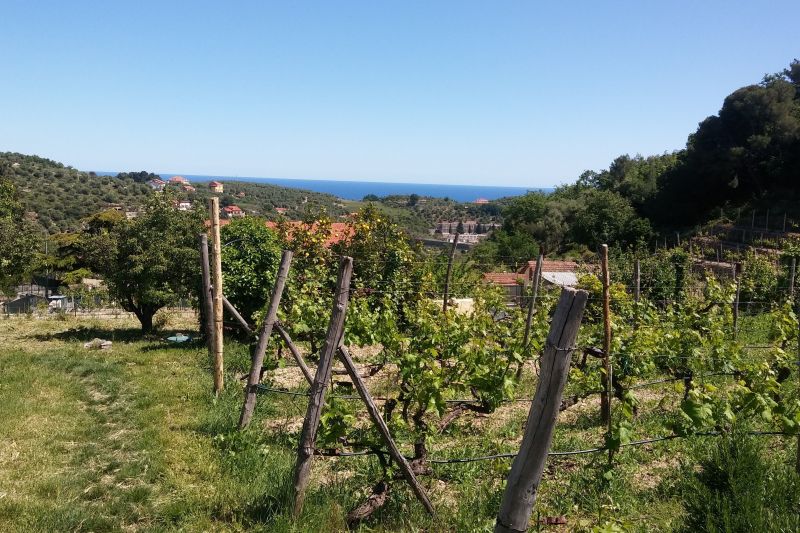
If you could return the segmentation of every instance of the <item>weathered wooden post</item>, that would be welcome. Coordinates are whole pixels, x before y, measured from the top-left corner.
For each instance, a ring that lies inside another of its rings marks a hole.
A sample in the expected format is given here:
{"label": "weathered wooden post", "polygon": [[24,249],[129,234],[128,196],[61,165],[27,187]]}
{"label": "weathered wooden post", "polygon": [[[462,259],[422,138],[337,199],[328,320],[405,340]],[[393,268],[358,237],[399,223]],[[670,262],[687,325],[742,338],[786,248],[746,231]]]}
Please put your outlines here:
{"label": "weathered wooden post", "polygon": [[266,350],[273,327],[277,319],[277,314],[291,263],[293,252],[289,250],[284,250],[282,256],[276,279],[274,284],[266,317],[263,322],[259,337],[251,363],[251,367],[245,392],[245,396],[240,417],[239,428],[243,428],[248,425],[252,417],[255,406],[257,393],[257,387],[260,382],[261,371]]}
{"label": "weathered wooden post", "polygon": [[224,369],[223,318],[223,288],[221,258],[221,245],[219,215],[219,199],[212,196],[209,200],[209,207],[211,222],[212,243],[211,258],[211,269],[213,292],[214,345],[214,392],[218,397],[224,386],[223,373]]}
{"label": "weathered wooden post", "polygon": [[611,340],[610,294],[610,275],[608,261],[608,246],[604,243],[601,247],[601,264],[603,291],[602,295],[603,305],[604,338],[603,349],[603,362],[604,374],[603,393],[601,397],[601,421],[610,427],[611,419],[611,396],[612,370],[610,358]]}
{"label": "weathered wooden post", "polygon": [[224,309],[226,309],[236,321],[239,325],[242,330],[248,334],[252,334],[253,332],[251,327],[226,297],[223,294],[223,303]]}
{"label": "weathered wooden post", "polygon": [[326,388],[331,376],[333,360],[341,340],[349,297],[350,280],[353,266],[352,257],[342,257],[336,287],[331,317],[314,379],[311,387],[309,401],[300,438],[297,462],[294,475],[294,504],[293,513],[296,518],[302,510],[313,458],[317,432],[325,397]]}
{"label": "weathered wooden post", "polygon": [[792,301],[794,298],[795,279],[796,273],[796,257],[792,257],[790,273],[789,286],[789,296]]}
{"label": "weathered wooden post", "polygon": [[276,322],[275,324],[275,328],[279,335],[289,348],[290,352],[300,368],[305,378],[310,386],[313,382],[313,377],[308,367],[298,349],[288,334],[288,332],[283,328],[281,324]]}
{"label": "weathered wooden post", "polygon": [[495,533],[519,533],[528,529],[531,512],[536,501],[539,486],[550,446],[563,391],[567,379],[572,354],[588,296],[586,291],[564,288],[553,316],[541,363],[540,379],[530,409],[520,450],[513,462],[494,529]]}
{"label": "weathered wooden post", "polygon": [[534,276],[533,294],[529,305],[524,333],[523,347],[527,348],[529,343],[533,317],[535,312],[536,301],[538,294],[543,264],[543,254],[540,253],[537,260],[537,264],[535,269]]}
{"label": "weathered wooden post", "polygon": [[449,294],[449,290],[452,271],[452,266],[460,234],[455,233],[449,256],[443,294],[443,304],[442,309],[443,313],[446,313],[448,306]]}
{"label": "weathered wooden post", "polygon": [[738,332],[739,305],[740,291],[740,281],[739,276],[737,272],[737,264],[733,262],[732,267],[732,273],[734,282],[736,287],[735,290],[735,298],[733,306],[733,319],[734,335],[734,339],[736,339]]}
{"label": "weathered wooden post", "polygon": [[640,300],[641,284],[641,279],[640,260],[637,258],[634,263],[634,299],[637,304]]}
{"label": "weathered wooden post", "polygon": [[213,292],[211,284],[209,260],[208,240],[206,233],[201,233],[200,238],[201,270],[203,295],[201,300],[203,307],[205,335],[210,358],[213,358],[215,345],[214,338]]}
{"label": "weathered wooden post", "polygon": [[400,452],[391,435],[387,425],[374,402],[349,353],[345,346],[339,345],[339,352],[340,357],[359,395],[367,408],[370,418],[377,428],[388,448],[390,455],[400,468],[402,474],[411,487],[415,495],[429,513],[434,515],[434,509],[425,491],[416,478],[408,462]]}

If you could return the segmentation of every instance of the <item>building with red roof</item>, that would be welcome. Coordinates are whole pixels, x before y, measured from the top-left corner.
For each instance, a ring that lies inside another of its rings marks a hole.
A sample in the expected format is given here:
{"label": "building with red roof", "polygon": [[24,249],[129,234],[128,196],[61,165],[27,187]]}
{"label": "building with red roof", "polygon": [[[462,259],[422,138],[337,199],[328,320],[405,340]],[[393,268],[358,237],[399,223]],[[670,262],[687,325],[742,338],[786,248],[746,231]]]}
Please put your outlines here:
{"label": "building with red roof", "polygon": [[181,176],[174,176],[169,179],[169,184],[180,185],[186,184],[189,182],[188,181],[185,177]]}
{"label": "building with red roof", "polygon": [[223,193],[224,191],[224,187],[223,183],[214,180],[214,181],[209,182],[208,186],[211,191],[215,193]]}
{"label": "building with red roof", "polygon": [[230,205],[222,208],[222,213],[224,218],[231,219],[245,216],[245,212],[242,209],[235,205]]}

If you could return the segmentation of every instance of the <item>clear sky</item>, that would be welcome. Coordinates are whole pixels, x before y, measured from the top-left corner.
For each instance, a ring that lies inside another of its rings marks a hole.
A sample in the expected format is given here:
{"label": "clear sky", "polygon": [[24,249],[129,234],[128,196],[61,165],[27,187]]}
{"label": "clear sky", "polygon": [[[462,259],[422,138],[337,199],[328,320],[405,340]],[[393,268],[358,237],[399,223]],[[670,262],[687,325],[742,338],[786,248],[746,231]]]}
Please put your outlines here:
{"label": "clear sky", "polygon": [[528,186],[549,186],[574,180],[585,169],[603,169],[620,153],[652,154],[681,148],[703,118],[718,111],[727,93],[786,67],[800,53],[799,0],[759,2],[730,0],[584,2],[388,0],[258,1],[253,2],[0,0],[0,150],[39,154],[85,170],[142,170],[197,174]]}

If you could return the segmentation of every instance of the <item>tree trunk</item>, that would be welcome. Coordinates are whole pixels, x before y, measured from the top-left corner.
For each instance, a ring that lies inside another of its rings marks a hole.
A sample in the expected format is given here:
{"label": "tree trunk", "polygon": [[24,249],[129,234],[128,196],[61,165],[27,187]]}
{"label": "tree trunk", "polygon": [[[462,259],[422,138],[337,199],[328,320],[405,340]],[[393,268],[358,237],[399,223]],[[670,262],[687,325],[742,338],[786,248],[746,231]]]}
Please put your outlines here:
{"label": "tree trunk", "polygon": [[153,318],[156,312],[155,310],[141,310],[136,314],[141,324],[141,330],[143,334],[149,334],[153,332]]}

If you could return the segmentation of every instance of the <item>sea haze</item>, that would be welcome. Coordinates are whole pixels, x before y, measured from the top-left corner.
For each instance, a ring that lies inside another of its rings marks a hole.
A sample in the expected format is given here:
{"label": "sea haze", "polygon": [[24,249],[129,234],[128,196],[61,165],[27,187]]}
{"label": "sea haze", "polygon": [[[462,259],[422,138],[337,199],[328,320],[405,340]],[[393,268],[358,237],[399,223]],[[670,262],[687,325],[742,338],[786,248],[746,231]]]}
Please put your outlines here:
{"label": "sea haze", "polygon": [[[349,200],[360,200],[371,193],[379,197],[391,195],[408,195],[413,194],[441,198],[448,198],[462,202],[473,202],[480,198],[494,200],[503,197],[522,195],[531,190],[553,192],[553,188],[532,188],[495,186],[401,183],[356,181],[267,178],[251,177],[211,176],[180,174],[191,181],[198,182],[207,182],[212,180],[227,181],[236,181],[271,184],[331,194],[337,197]],[[177,174],[159,174],[166,180]],[[103,175],[116,175],[116,172],[96,172]]]}

